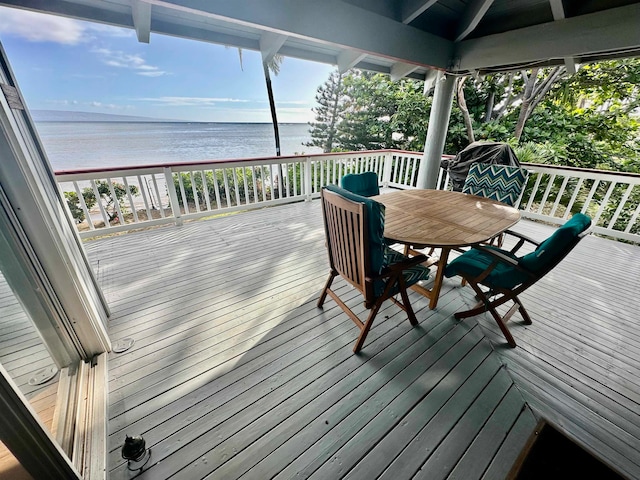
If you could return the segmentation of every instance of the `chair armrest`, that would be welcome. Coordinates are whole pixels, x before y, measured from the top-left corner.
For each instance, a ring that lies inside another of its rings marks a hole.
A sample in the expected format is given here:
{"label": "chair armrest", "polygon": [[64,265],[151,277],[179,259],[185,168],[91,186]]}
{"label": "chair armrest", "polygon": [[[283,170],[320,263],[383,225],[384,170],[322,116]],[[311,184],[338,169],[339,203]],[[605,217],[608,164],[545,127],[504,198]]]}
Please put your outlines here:
{"label": "chair armrest", "polygon": [[380,279],[388,277],[395,273],[401,272],[406,269],[422,263],[428,260],[428,257],[425,255],[416,255],[418,256],[408,257],[403,261],[392,264],[385,267],[380,274],[373,277],[371,279],[367,278],[366,280],[371,280]]}
{"label": "chair armrest", "polygon": [[508,264],[515,267],[519,267],[518,261],[499,251],[494,248],[489,248],[482,245],[475,245],[471,247],[482,251],[496,258],[497,261]]}
{"label": "chair armrest", "polygon": [[[535,277],[535,274],[524,268],[520,265],[517,259],[512,258],[498,250],[494,248],[489,248],[482,245],[474,245],[472,248],[482,251],[495,259],[479,276],[474,279],[476,282],[480,283],[491,274],[492,271],[501,263],[510,265],[512,267],[530,276]],[[524,240],[520,241],[524,243]]]}
{"label": "chair armrest", "polygon": [[509,235],[515,237],[519,239],[515,246],[510,250],[510,253],[515,253],[523,246],[525,242],[532,244],[537,248],[541,243],[529,237],[517,232],[510,230],[506,230],[503,234]]}

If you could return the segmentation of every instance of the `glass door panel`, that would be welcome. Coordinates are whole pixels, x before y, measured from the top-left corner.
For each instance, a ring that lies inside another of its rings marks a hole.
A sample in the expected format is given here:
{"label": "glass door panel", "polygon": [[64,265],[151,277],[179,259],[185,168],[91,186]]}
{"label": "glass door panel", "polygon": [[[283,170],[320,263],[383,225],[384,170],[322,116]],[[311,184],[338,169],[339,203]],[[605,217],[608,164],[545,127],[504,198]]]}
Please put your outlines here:
{"label": "glass door panel", "polygon": [[[0,270],[0,363],[25,397],[47,430],[55,437],[53,422],[57,398],[59,372],[35,326],[10,287]],[[0,480],[9,479],[31,478],[7,448],[0,441]]]}

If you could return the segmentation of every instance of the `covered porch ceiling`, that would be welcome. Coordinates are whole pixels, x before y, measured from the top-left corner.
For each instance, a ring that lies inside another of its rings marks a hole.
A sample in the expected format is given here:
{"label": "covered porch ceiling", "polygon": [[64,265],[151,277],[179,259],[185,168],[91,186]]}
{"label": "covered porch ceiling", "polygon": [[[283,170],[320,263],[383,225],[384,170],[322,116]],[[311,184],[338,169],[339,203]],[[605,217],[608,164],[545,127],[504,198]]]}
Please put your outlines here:
{"label": "covered porch ceiling", "polygon": [[391,74],[392,79],[407,77],[427,80],[434,69],[457,73],[500,71],[565,63],[570,70],[577,64],[606,59],[640,56],[640,1],[630,0],[326,0],[112,0],[0,0],[1,5],[135,29],[139,42],[153,41],[151,33],[175,36],[262,52],[263,58],[268,59],[276,54],[336,65],[341,72],[353,67]]}

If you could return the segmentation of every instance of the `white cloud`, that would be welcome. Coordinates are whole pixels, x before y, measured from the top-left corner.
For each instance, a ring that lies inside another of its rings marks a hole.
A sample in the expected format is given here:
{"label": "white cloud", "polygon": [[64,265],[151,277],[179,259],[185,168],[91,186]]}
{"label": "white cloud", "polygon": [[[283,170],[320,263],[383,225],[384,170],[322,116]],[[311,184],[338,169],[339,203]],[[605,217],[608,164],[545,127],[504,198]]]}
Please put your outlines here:
{"label": "white cloud", "polygon": [[163,96],[165,97],[147,98],[138,98],[139,101],[153,102],[165,106],[203,106],[201,107],[213,106],[219,103],[245,103],[249,101],[243,99],[225,98],[203,97],[185,97]]}
{"label": "white cloud", "polygon": [[85,27],[81,22],[66,18],[9,8],[0,7],[0,33],[16,36],[20,37],[32,42],[50,42],[71,45],[76,45],[84,40]]}
{"label": "white cloud", "polygon": [[144,76],[153,77],[163,76],[168,74],[168,72],[159,69],[159,67],[146,64],[145,59],[136,54],[130,54],[120,51],[116,51],[105,48],[94,48],[91,52],[98,54],[106,65],[118,68],[123,68],[133,70],[136,74]]}
{"label": "white cloud", "polygon": [[84,104],[86,105],[97,108],[103,109],[120,110],[129,108],[129,106],[126,106],[114,104],[106,104],[102,102],[96,101],[92,101],[94,102],[89,102]]}
{"label": "white cloud", "polygon": [[103,36],[106,36],[120,38],[132,38],[136,35],[133,30],[109,25],[99,24],[87,24],[87,29],[92,32],[95,32]]}

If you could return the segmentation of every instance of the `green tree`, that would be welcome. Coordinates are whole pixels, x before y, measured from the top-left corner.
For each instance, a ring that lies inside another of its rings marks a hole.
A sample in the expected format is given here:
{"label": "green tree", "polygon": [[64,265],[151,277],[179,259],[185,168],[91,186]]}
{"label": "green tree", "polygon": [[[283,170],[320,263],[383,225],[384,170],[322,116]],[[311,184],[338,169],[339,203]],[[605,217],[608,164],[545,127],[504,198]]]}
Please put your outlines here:
{"label": "green tree", "polygon": [[[354,70],[343,76],[342,99],[338,111],[340,115],[336,122],[334,142],[331,149],[346,150],[373,150],[390,148],[409,149],[422,149],[423,147],[431,100],[423,95],[423,82],[406,79],[393,83],[387,75]],[[325,138],[324,130],[311,129],[312,140],[321,144]],[[325,83],[325,89],[331,89],[329,85]]]}
{"label": "green tree", "polygon": [[325,153],[331,152],[337,142],[337,127],[344,110],[343,95],[343,87],[342,76],[338,71],[334,71],[330,75],[328,80],[317,89],[315,98],[318,105],[312,109],[315,114],[315,122],[309,122],[312,141],[304,143],[305,146],[316,146],[322,148]]}

